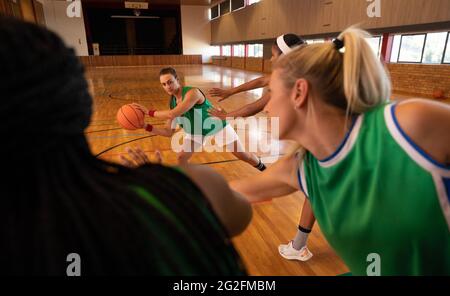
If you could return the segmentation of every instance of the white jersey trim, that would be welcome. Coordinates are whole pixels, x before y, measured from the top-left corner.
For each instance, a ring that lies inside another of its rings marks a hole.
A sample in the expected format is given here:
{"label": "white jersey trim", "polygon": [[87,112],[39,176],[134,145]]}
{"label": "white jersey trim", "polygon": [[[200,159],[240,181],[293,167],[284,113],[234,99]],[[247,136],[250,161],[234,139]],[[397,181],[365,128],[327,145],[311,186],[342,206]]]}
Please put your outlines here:
{"label": "white jersey trim", "polygon": [[345,158],[349,153],[355,144],[361,128],[364,119],[364,115],[359,115],[361,116],[358,116],[355,123],[354,124],[353,128],[345,141],[345,142],[338,152],[332,158],[325,161],[318,161],[318,162],[321,167],[326,167],[324,168],[330,167],[335,165]]}
{"label": "white jersey trim", "polygon": [[395,122],[393,116],[392,111],[395,105],[396,104],[390,104],[385,107],[384,114],[386,124],[389,131],[391,135],[394,139],[400,146],[409,156],[413,160],[420,166],[424,169],[432,174],[436,173],[437,174],[443,177],[450,178],[450,170],[440,167],[433,163],[429,160],[420,152],[414,147],[411,144],[402,134]]}

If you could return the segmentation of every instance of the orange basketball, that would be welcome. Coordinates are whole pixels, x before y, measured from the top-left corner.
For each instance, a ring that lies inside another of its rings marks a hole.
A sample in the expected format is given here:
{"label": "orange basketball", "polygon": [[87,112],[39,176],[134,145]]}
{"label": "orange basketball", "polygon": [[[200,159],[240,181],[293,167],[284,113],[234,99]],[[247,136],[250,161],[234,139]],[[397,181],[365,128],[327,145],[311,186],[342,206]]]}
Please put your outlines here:
{"label": "orange basketball", "polygon": [[443,99],[444,97],[444,91],[439,89],[437,91],[436,89],[433,93],[433,98],[436,99]]}
{"label": "orange basketball", "polygon": [[118,122],[124,129],[129,130],[135,130],[143,127],[144,121],[144,115],[142,111],[134,107],[130,104],[129,104],[122,106],[118,111],[117,116],[117,120]]}

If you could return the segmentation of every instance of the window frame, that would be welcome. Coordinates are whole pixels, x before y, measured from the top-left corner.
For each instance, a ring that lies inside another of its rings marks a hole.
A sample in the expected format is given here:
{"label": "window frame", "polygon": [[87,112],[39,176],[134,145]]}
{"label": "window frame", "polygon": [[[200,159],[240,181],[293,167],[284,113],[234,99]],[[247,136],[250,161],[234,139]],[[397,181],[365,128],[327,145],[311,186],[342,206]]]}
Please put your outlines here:
{"label": "window frame", "polygon": [[[423,61],[424,57],[422,56],[421,64],[428,65],[437,65],[444,64],[445,55],[446,51],[446,48],[448,40],[449,36],[448,38],[450,32],[447,31],[447,35],[444,46],[442,59],[441,60],[439,63],[424,63]],[[425,33],[426,35],[425,41],[424,42],[423,55],[424,55],[427,43],[426,45],[426,43],[428,39],[428,35],[430,34],[439,33],[444,33],[445,31],[440,32],[436,31],[437,32],[429,32]]]}
{"label": "window frame", "polygon": [[[401,34],[401,37],[399,51],[397,59],[397,63],[410,64],[422,64],[425,47],[426,42],[428,33],[411,33],[409,34]],[[406,36],[420,36],[423,35],[425,36],[422,46],[422,48],[420,60],[419,62],[403,61],[400,60],[400,56],[402,49],[403,41],[403,37]]]}
{"label": "window frame", "polygon": [[[221,45],[221,48],[220,53],[222,57],[232,57],[233,55],[232,56],[233,52],[233,48],[232,45]],[[226,46],[230,47],[230,54],[228,55],[224,55],[223,50],[224,47],[228,47]]]}
{"label": "window frame", "polygon": [[[434,65],[446,65],[450,64],[450,60],[449,62],[445,62],[446,50],[450,50],[448,44],[450,37],[450,31],[433,31],[432,32],[420,33],[408,33],[404,34],[400,33],[390,35],[393,39],[396,36],[400,36],[400,39],[399,50],[394,60],[392,62],[392,56],[388,63],[392,63],[415,64]],[[445,32],[448,34],[447,35],[443,52],[443,55],[441,60],[440,63],[424,63],[424,55],[428,38],[428,35],[434,33],[443,33]],[[423,35],[425,36],[422,49],[420,62],[416,62],[404,61],[400,60],[400,55],[403,43],[403,36],[420,36],[418,35]],[[393,48],[394,43],[392,41],[391,51]]]}
{"label": "window frame", "polygon": [[[263,58],[264,56],[264,44],[260,43],[251,43],[246,45],[246,59],[247,57],[250,58]],[[247,53],[249,53],[249,47],[253,45],[261,45],[262,47],[261,56],[251,56]]]}
{"label": "window frame", "polygon": [[[241,43],[239,44],[233,44],[232,47],[232,57],[245,58],[246,56],[246,51],[247,53],[246,46],[246,45]],[[243,50],[243,55],[241,56],[236,56],[235,53],[235,49],[234,47],[236,46],[242,46],[244,51]]]}
{"label": "window frame", "polygon": [[[210,8],[210,20],[214,20],[220,18],[220,6],[219,4],[221,3],[219,3],[211,7]],[[215,7],[217,7],[218,13],[218,14],[214,19],[212,16],[212,9]]]}
{"label": "window frame", "polygon": [[377,54],[377,58],[380,58],[382,54],[382,49],[383,39],[383,35],[379,35],[375,36],[372,36],[372,38],[378,38],[379,40],[377,53],[375,54]]}
{"label": "window frame", "polygon": [[219,49],[218,50],[218,55],[212,55],[215,56],[221,56],[222,48],[221,50],[221,45],[212,45],[211,47]]}
{"label": "window frame", "polygon": [[239,11],[239,10],[243,9],[247,6],[247,2],[249,1],[245,0],[244,1],[244,3],[242,7],[238,8],[233,10],[233,0],[230,0],[230,6],[231,12]]}
{"label": "window frame", "polygon": [[[219,8],[219,16],[221,17],[225,15],[230,14],[232,12],[231,7],[231,0],[227,0],[223,1],[222,0],[219,4],[218,2]],[[229,6],[229,11],[227,13],[221,14],[221,10],[223,10],[219,7],[224,3],[227,2],[228,2]]]}
{"label": "window frame", "polygon": [[[389,63],[399,63],[398,61],[401,48],[401,41],[402,35],[401,33],[399,34],[392,34],[391,33],[390,38],[392,38],[392,42],[390,50],[391,50],[391,58],[389,59]],[[394,45],[395,37],[398,36],[400,37],[400,41],[399,44],[397,56],[396,56],[394,61],[392,61],[392,57],[393,57],[392,53]]]}
{"label": "window frame", "polygon": [[443,56],[441,62],[441,64],[448,65],[450,64],[450,60],[449,62],[445,62],[445,59],[447,51],[448,50],[450,54],[450,47],[447,45],[449,45],[450,37],[450,31],[448,31],[447,34],[447,36],[444,48]]}

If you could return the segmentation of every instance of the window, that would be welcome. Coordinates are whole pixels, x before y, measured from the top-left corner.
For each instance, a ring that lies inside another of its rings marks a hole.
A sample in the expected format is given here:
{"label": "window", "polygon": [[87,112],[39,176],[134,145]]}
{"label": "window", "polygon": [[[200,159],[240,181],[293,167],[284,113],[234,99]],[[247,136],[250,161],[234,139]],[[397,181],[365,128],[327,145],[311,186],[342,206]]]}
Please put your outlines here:
{"label": "window", "polygon": [[376,56],[377,55],[379,58],[381,51],[381,37],[379,36],[375,36],[377,37],[366,38],[366,40],[369,44]]}
{"label": "window", "polygon": [[392,49],[391,53],[391,57],[390,62],[392,63],[396,63],[398,60],[400,48],[401,35],[395,35],[393,41]]}
{"label": "window", "polygon": [[231,7],[232,11],[238,10],[244,7],[245,7],[245,0],[231,0]]}
{"label": "window", "polygon": [[231,56],[231,46],[229,45],[224,45],[226,46],[222,46],[222,56]]}
{"label": "window", "polygon": [[212,46],[211,49],[211,55],[218,56],[220,56],[220,46]]}
{"label": "window", "polygon": [[307,44],[323,43],[326,41],[323,39],[313,39],[305,41],[307,42]]}
{"label": "window", "polygon": [[425,39],[426,34],[420,34],[418,35],[402,35],[400,45],[400,49],[399,62],[421,63],[422,59]]}
{"label": "window", "polygon": [[230,0],[228,0],[224,1],[225,2],[220,3],[220,14],[221,16],[230,12]]}
{"label": "window", "polygon": [[262,0],[248,0],[248,4],[246,5],[252,5],[252,4],[260,2]]}
{"label": "window", "polygon": [[446,52],[443,63],[450,63],[450,32],[448,35],[446,48]]}
{"label": "window", "polygon": [[217,5],[215,6],[210,9],[211,19],[214,19],[219,17],[219,5]]}
{"label": "window", "polygon": [[448,49],[446,52],[446,42],[448,45],[450,32],[435,32],[433,33],[413,34],[399,35],[395,35],[393,39],[390,62],[393,63],[399,62],[433,64],[450,63],[450,59]]}
{"label": "window", "polygon": [[448,33],[446,32],[441,32],[437,33],[428,33],[426,39],[425,46],[422,63],[435,64],[440,64],[442,61]]}
{"label": "window", "polygon": [[263,57],[263,44],[251,44],[249,45],[248,46],[248,57]]}
{"label": "window", "polygon": [[307,44],[324,43],[325,43],[325,39],[312,39],[314,40],[309,40],[310,43]]}
{"label": "window", "polygon": [[233,45],[233,56],[238,57],[245,57],[245,45]]}

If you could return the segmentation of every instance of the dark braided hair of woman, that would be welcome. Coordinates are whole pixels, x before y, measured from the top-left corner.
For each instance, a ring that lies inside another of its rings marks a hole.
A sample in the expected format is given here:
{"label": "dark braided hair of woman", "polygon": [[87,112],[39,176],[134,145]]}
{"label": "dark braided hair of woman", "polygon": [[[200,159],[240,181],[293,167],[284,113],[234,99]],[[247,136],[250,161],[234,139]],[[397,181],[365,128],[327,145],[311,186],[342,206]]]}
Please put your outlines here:
{"label": "dark braided hair of woman", "polygon": [[90,121],[92,100],[88,92],[83,68],[72,50],[66,47],[58,36],[42,27],[12,19],[0,18],[0,91],[1,95],[0,110],[2,117],[0,133],[5,141],[0,145],[4,175],[1,179],[0,193],[2,200],[0,211],[0,274],[25,274],[66,275],[68,253],[78,253],[81,258],[81,275],[100,275],[104,274],[137,275],[141,274],[180,275],[235,275],[244,273],[238,256],[228,239],[224,229],[200,191],[183,173],[158,165],[150,165],[133,170],[96,159],[91,153],[83,133]]}

